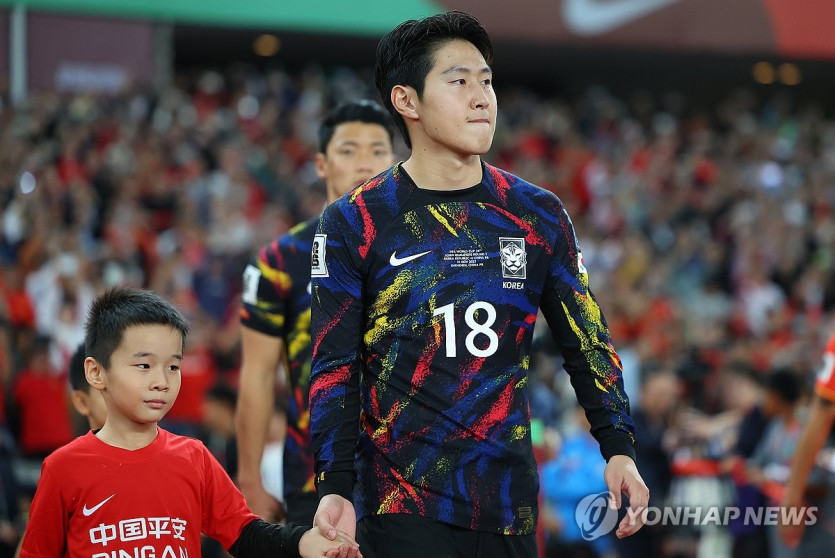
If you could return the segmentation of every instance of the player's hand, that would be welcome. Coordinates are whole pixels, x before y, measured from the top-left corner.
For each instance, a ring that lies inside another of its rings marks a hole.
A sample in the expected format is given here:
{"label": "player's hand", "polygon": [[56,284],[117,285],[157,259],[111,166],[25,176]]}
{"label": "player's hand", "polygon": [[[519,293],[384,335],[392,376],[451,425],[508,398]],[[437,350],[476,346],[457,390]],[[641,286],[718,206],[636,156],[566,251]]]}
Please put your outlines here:
{"label": "player's hand", "polygon": [[[803,536],[805,529],[805,521],[799,521],[795,523],[790,523],[786,521],[792,514],[786,513],[780,513],[778,519],[778,526],[777,524],[778,533],[784,544],[790,548],[795,548],[800,542]],[[780,504],[781,508],[797,508],[803,506],[802,502],[788,494],[786,494]]]}
{"label": "player's hand", "polygon": [[604,479],[612,496],[610,507],[616,510],[620,509],[622,502],[622,493],[629,497],[630,505],[626,515],[617,528],[616,535],[619,539],[632,535],[643,526],[643,512],[649,504],[649,490],[638,472],[636,464],[630,457],[623,455],[617,455],[610,458],[604,472]]}
{"label": "player's hand", "polygon": [[362,558],[358,544],[349,536],[345,532],[338,531],[335,540],[330,540],[321,534],[318,529],[313,528],[304,533],[299,544],[299,554],[304,558]]}
{"label": "player's hand", "polygon": [[283,507],[276,499],[264,489],[262,484],[260,482],[249,485],[244,483],[240,483],[240,489],[244,496],[248,506],[253,513],[266,521],[274,523],[280,522],[286,518],[286,513]]}
{"label": "player's hand", "polygon": [[335,540],[338,534],[337,531],[341,531],[352,538],[356,536],[356,514],[352,503],[346,499],[336,494],[329,494],[321,498],[313,520],[314,527],[317,527],[321,535],[332,541]]}

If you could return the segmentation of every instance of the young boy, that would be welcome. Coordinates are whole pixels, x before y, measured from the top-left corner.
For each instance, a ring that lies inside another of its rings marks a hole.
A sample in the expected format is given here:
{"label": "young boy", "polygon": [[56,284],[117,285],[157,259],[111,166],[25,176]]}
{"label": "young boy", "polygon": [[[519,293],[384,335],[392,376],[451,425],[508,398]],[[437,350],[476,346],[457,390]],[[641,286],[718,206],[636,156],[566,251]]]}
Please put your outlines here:
{"label": "young boy", "polygon": [[175,401],[180,388],[180,374],[187,324],[180,312],[155,293],[132,289],[113,289],[94,302],[88,316],[85,339],[85,372],[88,383],[102,394],[108,411],[103,428],[81,437],[52,453],[44,462],[21,551],[22,558],[77,556],[96,558],[142,557],[173,558],[200,557],[200,532],[219,541],[234,556],[245,558],[260,556],[358,556],[358,548],[352,540],[341,536],[332,542],[312,530],[267,524],[249,511],[240,492],[203,444],[193,439],[177,436],[157,427]]}
{"label": "young boy", "polygon": [[87,419],[90,430],[100,430],[104,425],[107,414],[104,398],[99,390],[94,390],[87,381],[85,370],[85,350],[82,343],[76,350],[69,361],[69,378],[71,386],[71,401],[76,411]]}

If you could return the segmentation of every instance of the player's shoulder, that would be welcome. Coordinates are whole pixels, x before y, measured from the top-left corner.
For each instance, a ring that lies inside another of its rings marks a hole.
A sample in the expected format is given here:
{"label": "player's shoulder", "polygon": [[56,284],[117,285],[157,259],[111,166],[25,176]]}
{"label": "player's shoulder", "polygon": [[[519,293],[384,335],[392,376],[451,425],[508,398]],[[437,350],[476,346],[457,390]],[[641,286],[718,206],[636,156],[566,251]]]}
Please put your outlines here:
{"label": "player's shoulder", "polygon": [[359,185],[330,204],[325,211],[324,220],[341,217],[350,222],[354,222],[358,217],[367,222],[369,218],[386,218],[397,213],[408,195],[406,190],[410,190],[410,181],[403,179],[403,174],[400,168],[402,163],[398,163],[380,174]]}
{"label": "player's shoulder", "polygon": [[278,239],[279,244],[292,244],[301,241],[308,241],[313,239],[320,219],[320,215],[317,215],[292,227],[289,231]]}
{"label": "player's shoulder", "polygon": [[312,243],[319,220],[318,216],[293,226],[290,230],[266,244],[262,245],[251,259],[250,264],[257,266],[261,265],[271,268],[279,267],[280,254],[291,254],[299,251],[307,253]]}
{"label": "player's shoulder", "polygon": [[562,209],[562,202],[555,193],[528,181],[512,173],[483,162],[485,180],[487,184],[501,202],[509,204],[517,203],[547,211],[553,209]]}

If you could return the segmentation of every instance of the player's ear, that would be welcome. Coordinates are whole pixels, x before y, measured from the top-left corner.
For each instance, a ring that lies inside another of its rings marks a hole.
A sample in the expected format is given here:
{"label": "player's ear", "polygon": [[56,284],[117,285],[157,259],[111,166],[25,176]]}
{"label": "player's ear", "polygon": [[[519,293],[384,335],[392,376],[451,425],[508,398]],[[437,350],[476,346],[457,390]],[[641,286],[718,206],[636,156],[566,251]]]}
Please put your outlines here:
{"label": "player's ear", "polygon": [[397,85],[392,88],[391,95],[391,101],[394,108],[405,119],[417,120],[419,116],[417,109],[418,102],[416,90],[413,87],[400,85]]}
{"label": "player's ear", "polygon": [[318,177],[322,179],[326,179],[326,155],[320,152],[316,154],[315,158],[315,162],[316,170]]}
{"label": "player's ear", "polygon": [[84,362],[85,370],[85,376],[88,382],[94,389],[103,390],[105,386],[104,375],[105,369],[94,357],[87,357]]}
{"label": "player's ear", "polygon": [[71,393],[71,401],[76,411],[82,416],[87,417],[90,413],[89,407],[86,399],[84,391],[74,389]]}

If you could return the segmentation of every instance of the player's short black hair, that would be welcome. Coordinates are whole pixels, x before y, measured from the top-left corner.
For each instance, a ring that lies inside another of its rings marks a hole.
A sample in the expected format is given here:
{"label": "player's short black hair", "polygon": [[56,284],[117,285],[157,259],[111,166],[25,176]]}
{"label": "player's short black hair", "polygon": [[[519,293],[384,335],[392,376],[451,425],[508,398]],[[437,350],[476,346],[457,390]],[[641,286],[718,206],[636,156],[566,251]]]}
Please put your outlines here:
{"label": "player's short black hair", "polygon": [[326,114],[319,128],[319,153],[325,153],[337,127],[341,124],[351,122],[356,122],[379,125],[385,129],[392,144],[394,140],[394,131],[391,119],[378,103],[370,100],[354,100],[340,104]]}
{"label": "player's short black hair", "polygon": [[181,333],[183,348],[188,330],[187,321],[178,309],[159,295],[151,291],[139,289],[118,287],[109,290],[93,302],[89,311],[85,329],[85,351],[87,356],[94,358],[106,368],[110,366],[111,357],[121,343],[125,330],[132,326],[145,325],[163,325],[170,326]]}
{"label": "player's short black hair", "polygon": [[394,108],[391,101],[391,90],[395,85],[409,86],[414,88],[419,98],[422,96],[426,77],[433,65],[433,58],[438,49],[452,40],[464,40],[474,45],[489,65],[493,59],[493,45],[486,30],[475,17],[460,11],[451,11],[417,20],[409,20],[400,24],[382,38],[377,45],[375,68],[375,83],[384,104],[404,138],[407,146],[411,148],[411,143],[403,118]]}
{"label": "player's short black hair", "polygon": [[91,387],[86,379],[84,363],[86,356],[85,347],[82,342],[77,348],[69,360],[68,369],[69,380],[71,385],[71,389],[78,390],[88,393]]}

